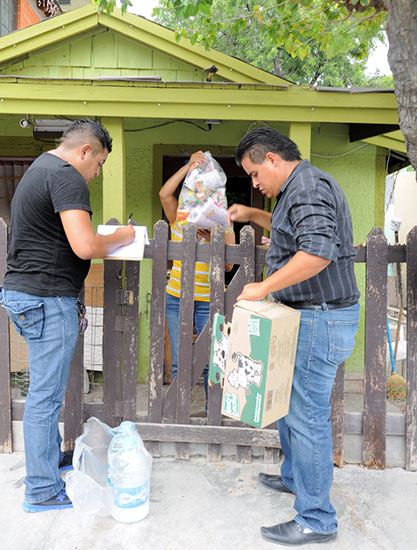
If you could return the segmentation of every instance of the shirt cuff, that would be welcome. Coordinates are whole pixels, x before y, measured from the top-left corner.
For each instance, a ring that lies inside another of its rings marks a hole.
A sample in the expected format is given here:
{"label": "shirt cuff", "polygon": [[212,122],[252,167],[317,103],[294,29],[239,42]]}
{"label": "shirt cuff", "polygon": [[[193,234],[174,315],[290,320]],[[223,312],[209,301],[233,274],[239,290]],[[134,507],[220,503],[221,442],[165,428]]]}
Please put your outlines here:
{"label": "shirt cuff", "polygon": [[331,239],[321,235],[311,235],[309,236],[305,236],[298,241],[298,249],[310,254],[326,259],[333,261],[337,260],[339,256],[339,245],[331,241]]}

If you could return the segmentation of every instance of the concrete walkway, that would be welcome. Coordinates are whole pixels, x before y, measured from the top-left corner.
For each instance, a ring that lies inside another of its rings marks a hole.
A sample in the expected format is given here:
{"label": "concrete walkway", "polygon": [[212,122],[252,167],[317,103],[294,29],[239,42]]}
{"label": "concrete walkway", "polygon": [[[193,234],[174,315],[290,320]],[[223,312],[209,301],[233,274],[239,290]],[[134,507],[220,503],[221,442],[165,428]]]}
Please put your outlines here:
{"label": "concrete walkway", "polygon": [[[129,525],[118,523],[111,518],[86,517],[74,510],[28,514],[23,511],[21,505],[24,491],[23,478],[25,473],[23,452],[0,456],[0,493],[2,498],[0,510],[0,550],[165,550],[270,550],[282,547],[265,541],[260,537],[259,528],[292,519],[294,515],[292,506],[294,498],[291,494],[278,494],[257,485],[258,471],[275,472],[277,467],[257,462],[244,466],[231,461],[207,463],[205,459],[193,458],[188,462],[165,458],[154,460],[151,481],[150,515],[140,522]],[[324,546],[329,550],[417,550],[417,472],[407,472],[398,468],[383,471],[367,470],[359,466],[349,465],[336,470],[332,493],[332,501],[337,510],[340,525],[338,540]],[[305,547],[314,550],[324,547],[312,544]]]}

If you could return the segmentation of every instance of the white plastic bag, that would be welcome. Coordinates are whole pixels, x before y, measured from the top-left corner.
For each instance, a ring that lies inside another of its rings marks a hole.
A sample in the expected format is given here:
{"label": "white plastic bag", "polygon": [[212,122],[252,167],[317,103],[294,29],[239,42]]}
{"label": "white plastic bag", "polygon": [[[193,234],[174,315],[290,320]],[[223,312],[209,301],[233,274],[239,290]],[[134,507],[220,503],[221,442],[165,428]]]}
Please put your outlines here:
{"label": "white plastic bag", "polygon": [[76,439],[73,458],[73,470],[68,473],[65,480],[67,493],[77,511],[87,514],[102,516],[110,515],[112,503],[112,490],[108,483],[108,461],[107,454],[113,435],[111,428],[94,417],[88,419],[84,433]]}
{"label": "white plastic bag", "polygon": [[219,163],[212,156],[207,150],[204,154],[207,160],[189,171],[185,179],[180,195],[177,215],[179,224],[190,222],[201,228],[208,229],[217,224],[227,227],[227,207],[226,190],[225,186],[227,178]]}
{"label": "white plastic bag", "polygon": [[[91,416],[88,420],[83,434],[76,439],[73,458],[73,470],[66,475],[66,491],[76,510],[85,514],[90,514],[104,517],[112,514],[113,502],[113,490],[109,483],[108,476],[108,451],[113,439],[119,432],[118,428],[111,428],[96,418]],[[141,436],[137,435],[142,443]],[[151,464],[152,459],[149,454]]]}

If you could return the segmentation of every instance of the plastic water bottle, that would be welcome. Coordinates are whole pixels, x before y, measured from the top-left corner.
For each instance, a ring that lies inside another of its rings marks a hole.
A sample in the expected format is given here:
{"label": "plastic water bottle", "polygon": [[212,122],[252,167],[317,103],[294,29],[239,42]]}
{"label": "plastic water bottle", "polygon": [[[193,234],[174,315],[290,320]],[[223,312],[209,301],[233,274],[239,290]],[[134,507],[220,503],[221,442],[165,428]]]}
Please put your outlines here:
{"label": "plastic water bottle", "polygon": [[149,512],[149,495],[152,458],[146,449],[133,423],[125,420],[116,430],[108,450],[108,465],[109,483],[112,488],[113,502],[111,514],[118,521],[126,523],[136,522],[146,517]]}

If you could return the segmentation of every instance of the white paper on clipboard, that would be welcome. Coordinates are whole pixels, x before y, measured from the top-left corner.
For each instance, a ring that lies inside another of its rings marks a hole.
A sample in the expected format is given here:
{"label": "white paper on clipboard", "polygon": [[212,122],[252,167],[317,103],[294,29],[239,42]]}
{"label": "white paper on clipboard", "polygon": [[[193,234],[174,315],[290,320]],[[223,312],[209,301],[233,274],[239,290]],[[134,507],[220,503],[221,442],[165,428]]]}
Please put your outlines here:
{"label": "white paper on clipboard", "polygon": [[[145,244],[149,244],[149,241],[146,226],[139,226],[133,225],[135,232],[135,239],[128,245],[120,247],[104,258],[107,259],[132,260],[141,261],[143,258]],[[114,233],[119,228],[125,226],[115,225],[99,225],[96,232],[101,235],[109,235]]]}

